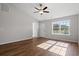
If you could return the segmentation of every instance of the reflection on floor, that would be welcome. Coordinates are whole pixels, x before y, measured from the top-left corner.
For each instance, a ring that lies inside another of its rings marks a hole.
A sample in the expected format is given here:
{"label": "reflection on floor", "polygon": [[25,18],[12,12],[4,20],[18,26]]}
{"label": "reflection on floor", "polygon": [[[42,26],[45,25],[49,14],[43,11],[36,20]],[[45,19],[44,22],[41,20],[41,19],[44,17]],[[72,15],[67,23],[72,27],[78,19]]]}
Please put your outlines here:
{"label": "reflection on floor", "polygon": [[37,47],[50,51],[48,52],[52,52],[62,56],[65,56],[67,48],[68,48],[68,43],[60,42],[49,40],[45,42],[38,45],[37,46]]}

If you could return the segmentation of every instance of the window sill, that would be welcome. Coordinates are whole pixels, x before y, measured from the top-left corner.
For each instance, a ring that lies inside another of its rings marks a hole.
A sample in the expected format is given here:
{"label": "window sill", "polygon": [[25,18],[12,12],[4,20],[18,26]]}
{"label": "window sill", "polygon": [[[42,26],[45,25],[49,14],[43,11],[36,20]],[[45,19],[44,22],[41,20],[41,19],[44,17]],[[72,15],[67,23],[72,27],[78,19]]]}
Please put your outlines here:
{"label": "window sill", "polygon": [[70,34],[64,34],[52,33],[52,35],[61,35],[70,36]]}

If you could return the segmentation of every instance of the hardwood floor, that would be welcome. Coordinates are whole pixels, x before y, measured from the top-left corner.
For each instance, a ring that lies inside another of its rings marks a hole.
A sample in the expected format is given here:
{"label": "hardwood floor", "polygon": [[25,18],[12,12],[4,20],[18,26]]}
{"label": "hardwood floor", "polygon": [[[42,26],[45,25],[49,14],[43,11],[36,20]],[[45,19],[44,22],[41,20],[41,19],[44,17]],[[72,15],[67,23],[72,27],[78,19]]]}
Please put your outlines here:
{"label": "hardwood floor", "polygon": [[13,43],[6,44],[2,45],[0,45],[0,56],[77,56],[78,55],[77,51],[78,53],[78,45],[75,43],[65,42],[61,41],[57,41],[44,38],[35,38],[37,39],[33,39],[21,41]]}

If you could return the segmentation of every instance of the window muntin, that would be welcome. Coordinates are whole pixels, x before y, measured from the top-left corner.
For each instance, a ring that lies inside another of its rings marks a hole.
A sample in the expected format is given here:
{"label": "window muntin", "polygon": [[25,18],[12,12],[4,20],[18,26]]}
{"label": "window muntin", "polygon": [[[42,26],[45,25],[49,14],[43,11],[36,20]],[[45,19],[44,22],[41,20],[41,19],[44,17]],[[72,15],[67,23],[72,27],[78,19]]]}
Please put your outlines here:
{"label": "window muntin", "polygon": [[70,35],[70,20],[64,20],[60,21],[52,22],[52,34],[56,34],[63,35]]}

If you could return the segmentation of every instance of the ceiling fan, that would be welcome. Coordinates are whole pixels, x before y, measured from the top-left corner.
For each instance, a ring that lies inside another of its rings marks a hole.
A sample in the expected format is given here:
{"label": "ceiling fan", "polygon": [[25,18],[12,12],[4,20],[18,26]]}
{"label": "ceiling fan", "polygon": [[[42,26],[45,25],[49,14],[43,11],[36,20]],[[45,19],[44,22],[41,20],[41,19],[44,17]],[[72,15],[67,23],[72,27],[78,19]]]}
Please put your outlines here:
{"label": "ceiling fan", "polygon": [[39,8],[35,7],[34,7],[37,11],[33,13],[40,13],[42,15],[44,13],[48,13],[50,12],[45,10],[49,7],[45,6],[44,9],[42,4],[39,4],[40,7]]}

